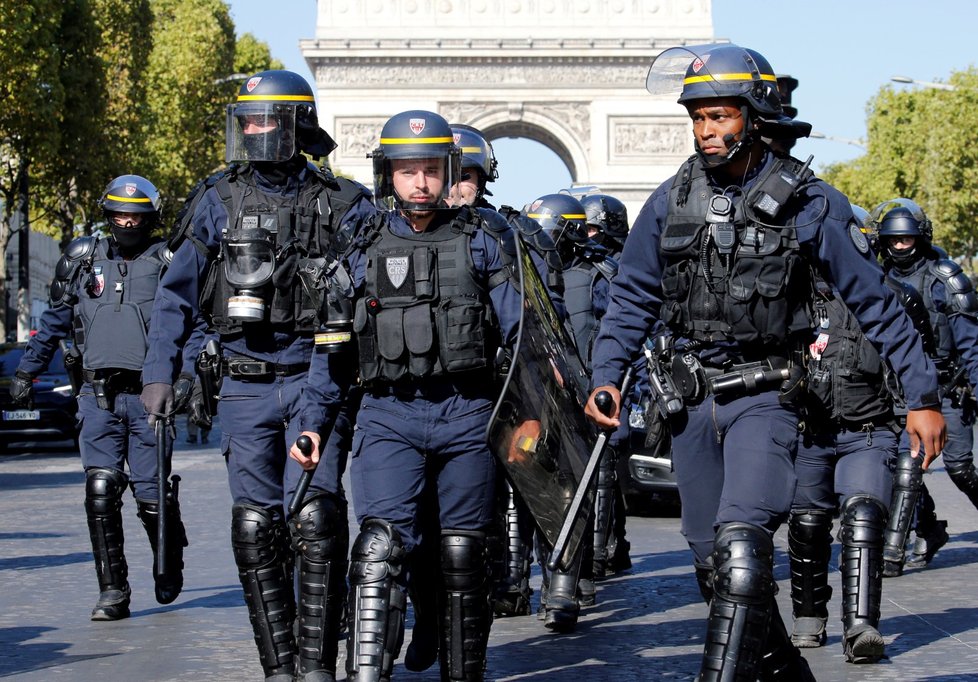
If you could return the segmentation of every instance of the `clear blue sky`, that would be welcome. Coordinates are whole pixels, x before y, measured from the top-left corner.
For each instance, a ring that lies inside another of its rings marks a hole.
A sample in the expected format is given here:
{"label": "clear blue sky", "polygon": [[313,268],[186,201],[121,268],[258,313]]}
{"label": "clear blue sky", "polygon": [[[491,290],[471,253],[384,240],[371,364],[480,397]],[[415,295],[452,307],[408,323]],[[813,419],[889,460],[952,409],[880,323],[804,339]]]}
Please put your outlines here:
{"label": "clear blue sky", "polygon": [[[978,63],[974,26],[978,5],[972,0],[844,0],[780,0],[713,0],[714,35],[758,50],[767,57],[778,73],[789,73],[801,81],[792,98],[800,117],[828,136],[856,140],[865,136],[865,105],[893,75],[905,75],[921,81],[946,80],[950,73]],[[250,32],[270,45],[274,56],[312,82],[312,76],[298,48],[299,39],[314,38],[317,0],[277,0],[274,4],[253,0],[230,0],[231,13],[238,33]],[[503,177],[493,188],[498,203],[520,204],[569,184],[569,174],[554,154],[538,143],[521,139],[493,141]],[[815,155],[815,168],[834,162],[856,158],[863,150],[848,143],[825,140],[803,140],[795,149],[796,156]]]}

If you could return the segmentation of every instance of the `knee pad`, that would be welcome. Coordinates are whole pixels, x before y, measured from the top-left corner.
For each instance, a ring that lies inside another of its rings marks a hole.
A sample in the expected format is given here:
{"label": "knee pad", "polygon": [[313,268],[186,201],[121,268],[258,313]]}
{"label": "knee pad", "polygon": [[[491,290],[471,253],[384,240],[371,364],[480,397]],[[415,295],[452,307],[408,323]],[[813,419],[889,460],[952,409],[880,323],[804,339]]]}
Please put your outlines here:
{"label": "knee pad", "polygon": [[91,468],[86,471],[86,509],[89,513],[99,516],[106,516],[118,512],[122,506],[121,500],[128,483],[128,477],[123,473],[117,470],[102,468]]}
{"label": "knee pad", "polygon": [[346,502],[338,496],[327,492],[321,492],[307,499],[299,511],[289,521],[293,551],[301,554],[305,560],[321,563],[345,557],[349,540]]}
{"label": "knee pad", "polygon": [[768,605],[775,594],[775,584],[773,574],[773,541],[767,532],[760,528],[746,523],[735,522],[723,525],[717,532],[714,544],[713,562],[715,567],[713,582],[715,596],[730,602]]}
{"label": "knee pad", "polygon": [[352,585],[360,585],[384,581],[388,578],[393,579],[399,576],[402,570],[405,556],[405,551],[401,537],[395,528],[387,522],[379,519],[367,519],[362,525],[351,552],[350,581]]}
{"label": "knee pad", "polygon": [[285,530],[282,522],[276,519],[268,509],[244,503],[232,505],[232,548],[237,566],[243,569],[258,568],[267,566],[278,561],[283,550]]}
{"label": "knee pad", "polygon": [[841,510],[842,528],[842,545],[867,547],[883,545],[883,533],[887,524],[889,512],[887,506],[881,501],[869,495],[853,495],[845,501]]}
{"label": "knee pad", "polygon": [[487,566],[486,537],[485,533],[477,531],[443,530],[441,540],[441,566],[446,588],[451,592],[474,592],[484,587],[488,577]]}
{"label": "knee pad", "polygon": [[896,467],[893,479],[894,488],[898,490],[904,490],[915,491],[919,489],[923,481],[921,463],[921,457],[913,458],[909,452],[902,452],[897,456]]}
{"label": "knee pad", "polygon": [[827,559],[831,553],[831,541],[832,513],[827,510],[810,510],[792,511],[790,515],[788,536],[789,544],[789,553],[794,559],[815,561]]}

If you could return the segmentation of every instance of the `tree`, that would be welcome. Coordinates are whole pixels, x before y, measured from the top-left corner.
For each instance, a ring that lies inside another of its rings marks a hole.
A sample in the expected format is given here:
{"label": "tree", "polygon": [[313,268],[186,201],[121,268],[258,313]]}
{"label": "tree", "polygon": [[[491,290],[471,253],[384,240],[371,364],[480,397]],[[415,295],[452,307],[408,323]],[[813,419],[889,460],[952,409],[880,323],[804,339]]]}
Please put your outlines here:
{"label": "tree", "polygon": [[978,126],[978,72],[973,69],[952,73],[949,82],[957,87],[954,91],[932,89],[898,90],[885,85],[869,104],[867,112],[867,154],[852,161],[829,166],[821,175],[849,196],[852,201],[870,210],[880,203],[895,197],[906,197],[919,203],[935,226],[935,241],[963,263],[967,269],[974,271],[973,259],[978,249],[978,194],[973,189],[978,186],[978,149],[961,139]]}

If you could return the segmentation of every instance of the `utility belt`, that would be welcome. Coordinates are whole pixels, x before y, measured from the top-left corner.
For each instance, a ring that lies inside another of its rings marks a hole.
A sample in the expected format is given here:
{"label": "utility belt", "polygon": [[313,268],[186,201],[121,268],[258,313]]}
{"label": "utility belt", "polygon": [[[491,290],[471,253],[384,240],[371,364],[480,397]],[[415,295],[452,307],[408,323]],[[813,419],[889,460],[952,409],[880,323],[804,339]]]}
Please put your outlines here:
{"label": "utility belt", "polygon": [[310,363],[277,364],[272,362],[257,360],[246,357],[229,357],[222,360],[221,367],[221,374],[232,379],[247,381],[270,381],[277,377],[290,377],[308,371]]}
{"label": "utility belt", "polygon": [[767,360],[730,365],[720,368],[704,366],[696,355],[689,353],[675,355],[671,364],[671,374],[679,393],[687,405],[699,404],[709,395],[727,398],[736,398],[763,393],[772,390],[783,390],[783,401],[794,399],[794,395],[785,390],[786,382],[790,381],[791,391],[801,391],[801,377],[803,370],[799,365],[792,366],[785,358],[771,358]]}
{"label": "utility belt", "polygon": [[460,373],[454,376],[443,376],[421,378],[415,377],[400,379],[396,381],[372,381],[365,389],[368,394],[377,397],[394,397],[400,400],[410,401],[419,398],[437,402],[455,395],[473,399],[486,398],[493,400],[498,392],[493,382],[487,379],[491,376],[482,370]]}
{"label": "utility belt", "polygon": [[100,409],[113,410],[115,396],[121,394],[130,394],[139,395],[142,390],[141,372],[137,370],[119,369],[100,369],[96,370],[83,370],[82,374],[84,381],[92,385],[97,405]]}

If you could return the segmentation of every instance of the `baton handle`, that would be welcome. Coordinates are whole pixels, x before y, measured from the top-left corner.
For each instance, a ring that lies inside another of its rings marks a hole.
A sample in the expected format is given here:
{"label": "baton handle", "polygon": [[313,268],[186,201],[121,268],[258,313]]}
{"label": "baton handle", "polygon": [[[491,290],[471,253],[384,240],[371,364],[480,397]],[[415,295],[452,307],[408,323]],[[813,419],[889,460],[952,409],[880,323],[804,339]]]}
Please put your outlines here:
{"label": "baton handle", "polygon": [[[581,481],[569,506],[559,533],[555,542],[547,565],[550,570],[557,570],[566,551],[568,542],[586,496],[593,482],[610,435],[611,429],[603,430],[598,436],[582,475]],[[596,405],[601,412],[607,416],[613,414],[615,405],[611,394],[606,391],[600,391],[594,398]],[[621,388],[622,402],[631,384],[633,367],[629,366],[626,371],[622,381]]]}
{"label": "baton handle", "polygon": [[168,420],[162,418],[157,420],[155,426],[157,446],[158,484],[158,513],[156,571],[158,575],[166,575],[166,561],[167,515],[166,511],[167,499],[167,481],[168,477],[167,464],[167,452]]}
{"label": "baton handle", "polygon": [[[290,517],[294,515],[302,504],[304,498],[315,472],[315,468],[303,470],[292,498],[288,506],[287,515]],[[302,435],[297,438],[296,445],[304,456],[308,457],[312,455],[313,444],[312,440],[308,436]]]}

